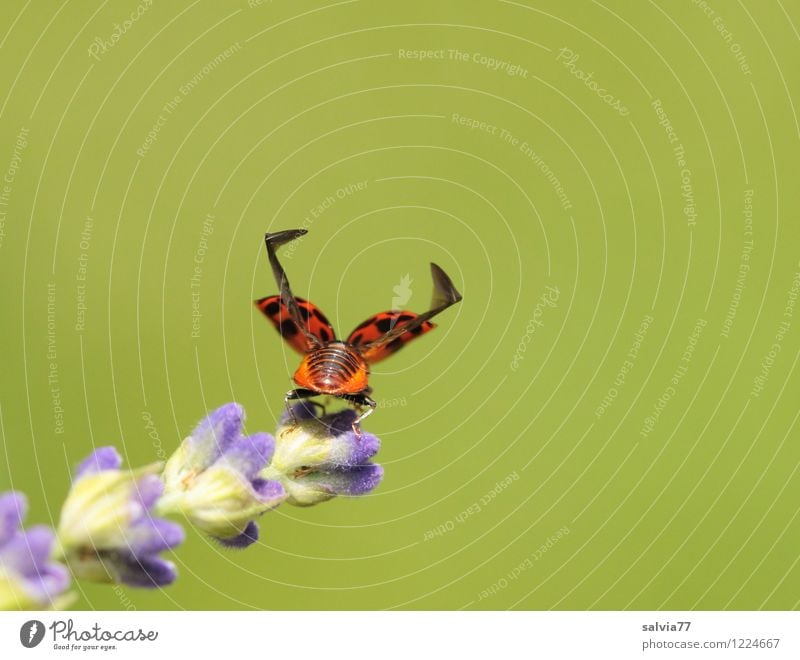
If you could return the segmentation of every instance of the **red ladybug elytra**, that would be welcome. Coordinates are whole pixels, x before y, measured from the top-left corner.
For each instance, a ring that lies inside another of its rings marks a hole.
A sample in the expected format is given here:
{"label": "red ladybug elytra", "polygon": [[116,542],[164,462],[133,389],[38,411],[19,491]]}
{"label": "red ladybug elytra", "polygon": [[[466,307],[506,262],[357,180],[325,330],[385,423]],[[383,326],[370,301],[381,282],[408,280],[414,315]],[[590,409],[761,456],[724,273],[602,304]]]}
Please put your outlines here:
{"label": "red ladybug elytra", "polygon": [[269,261],[280,290],[279,294],[255,300],[255,304],[270,320],[287,343],[305,356],[293,377],[299,388],[288,391],[284,399],[288,407],[291,400],[321,395],[332,395],[354,404],[361,415],[353,423],[353,430],[360,436],[359,423],[375,410],[376,402],[368,396],[372,391],[368,384],[370,365],[389,357],[411,341],[436,327],[430,319],[462,299],[449,277],[438,265],[430,263],[434,288],[431,309],[421,314],[405,311],[392,310],[379,313],[367,319],[353,330],[346,340],[337,339],[332,325],[316,305],[292,294],[287,277],[277,257],[276,248],[307,233],[303,228],[264,234]]}

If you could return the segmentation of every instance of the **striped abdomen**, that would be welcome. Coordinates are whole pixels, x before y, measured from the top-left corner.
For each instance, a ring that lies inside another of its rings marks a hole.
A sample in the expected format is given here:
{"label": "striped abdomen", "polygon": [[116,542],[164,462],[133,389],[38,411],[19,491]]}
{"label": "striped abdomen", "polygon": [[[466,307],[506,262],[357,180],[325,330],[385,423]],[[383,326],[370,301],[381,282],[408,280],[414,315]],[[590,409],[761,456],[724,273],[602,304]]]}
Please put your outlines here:
{"label": "striped abdomen", "polygon": [[357,393],[366,390],[369,372],[368,365],[357,350],[343,342],[332,342],[320,348],[313,350],[306,355],[294,376],[295,382],[301,387],[322,393],[336,395]]}

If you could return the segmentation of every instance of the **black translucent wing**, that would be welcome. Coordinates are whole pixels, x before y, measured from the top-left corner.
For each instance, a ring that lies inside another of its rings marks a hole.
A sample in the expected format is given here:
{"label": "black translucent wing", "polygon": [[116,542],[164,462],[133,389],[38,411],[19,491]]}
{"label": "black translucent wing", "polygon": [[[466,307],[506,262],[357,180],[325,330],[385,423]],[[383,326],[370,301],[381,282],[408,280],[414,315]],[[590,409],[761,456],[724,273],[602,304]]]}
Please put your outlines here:
{"label": "black translucent wing", "polygon": [[[305,339],[307,350],[311,350],[320,346],[324,343],[309,328],[306,321],[308,317],[304,318],[296,299],[292,293],[287,276],[277,257],[276,248],[307,233],[306,229],[297,229],[265,234],[265,242],[270,264],[280,292],[280,301],[294,327]],[[279,329],[284,337],[291,333],[288,323],[284,330]],[[300,340],[289,341],[295,347],[300,344]],[[283,310],[276,310],[280,315]]]}

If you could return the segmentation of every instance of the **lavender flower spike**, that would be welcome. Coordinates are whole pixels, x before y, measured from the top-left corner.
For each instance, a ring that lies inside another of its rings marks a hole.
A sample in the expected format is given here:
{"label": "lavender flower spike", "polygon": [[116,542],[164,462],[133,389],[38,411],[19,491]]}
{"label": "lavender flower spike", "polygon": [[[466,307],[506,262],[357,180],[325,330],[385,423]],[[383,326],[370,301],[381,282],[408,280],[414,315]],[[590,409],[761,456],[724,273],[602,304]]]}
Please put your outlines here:
{"label": "lavender flower spike", "polygon": [[351,428],[356,416],[355,410],[347,409],[320,417],[316,416],[316,408],[307,403],[298,403],[292,409],[297,422],[293,422],[288,415],[284,415],[276,435],[276,448],[271,463],[261,474],[263,478],[280,480],[288,494],[287,502],[300,506],[308,506],[331,499],[337,495],[356,496],[368,493],[380,483],[383,475],[382,467],[369,461],[380,449],[380,441],[373,435],[364,433],[358,438]]}
{"label": "lavender flower spike", "polygon": [[0,493],[0,610],[23,609],[61,609],[67,605],[72,595],[64,593],[70,582],[65,566],[49,561],[56,537],[50,528],[42,525],[29,528],[26,532],[20,528],[27,508],[25,496],[15,492]]}
{"label": "lavender flower spike", "polygon": [[277,481],[260,478],[258,474],[270,459],[274,450],[274,439],[264,432],[249,436],[240,435],[245,413],[239,404],[229,403],[210,413],[184,441],[168,461],[164,470],[165,494],[156,507],[162,513],[181,513],[199,528],[229,547],[243,548],[258,540],[258,527],[253,519],[279,505],[285,498],[284,488]]}
{"label": "lavender flower spike", "polygon": [[162,465],[157,463],[135,471],[120,470],[122,459],[112,446],[98,449],[78,466],[72,487],[63,506],[58,531],[64,557],[76,576],[96,581],[121,583],[143,587],[158,587],[172,583],[176,577],[176,569],[172,563],[159,557],[160,553],[176,546],[184,540],[184,533],[180,525],[154,517],[151,511],[162,494],[163,485],[158,475]]}

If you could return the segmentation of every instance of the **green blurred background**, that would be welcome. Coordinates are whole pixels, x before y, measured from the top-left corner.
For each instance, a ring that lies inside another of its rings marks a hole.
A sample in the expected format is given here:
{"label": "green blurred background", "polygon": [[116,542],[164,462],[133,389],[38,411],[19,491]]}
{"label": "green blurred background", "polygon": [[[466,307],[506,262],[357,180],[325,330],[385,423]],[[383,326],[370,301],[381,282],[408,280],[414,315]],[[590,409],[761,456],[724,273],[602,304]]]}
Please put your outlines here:
{"label": "green blurred background", "polygon": [[73,465],[97,445],[114,443],[132,466],[168,455],[206,411],[232,399],[246,406],[248,431],[272,430],[299,359],[252,306],[252,299],[276,292],[262,249],[264,231],[307,226],[309,234],[284,257],[296,293],[319,304],[342,334],[399,297],[421,312],[430,298],[429,260],[444,266],[464,294],[464,302],[439,317],[440,328],[374,369],[371,381],[381,405],[366,427],[381,437],[385,481],[373,495],[302,509],[284,506],[262,519],[262,541],[244,552],[226,551],[192,531],[175,556],[181,579],[161,592],[78,584],[78,607],[104,609],[461,609],[795,609],[800,595],[798,375],[800,260],[797,173],[800,162],[798,5],[778,2],[344,2],[112,0],[96,4],[3,0],[1,25],[0,186],[0,302],[3,312],[0,489],[21,488],[31,499],[29,522],[55,523]]}

